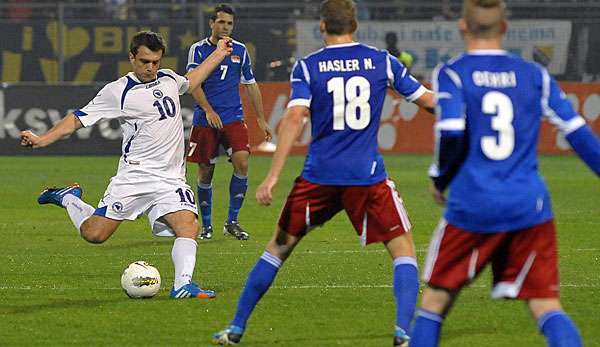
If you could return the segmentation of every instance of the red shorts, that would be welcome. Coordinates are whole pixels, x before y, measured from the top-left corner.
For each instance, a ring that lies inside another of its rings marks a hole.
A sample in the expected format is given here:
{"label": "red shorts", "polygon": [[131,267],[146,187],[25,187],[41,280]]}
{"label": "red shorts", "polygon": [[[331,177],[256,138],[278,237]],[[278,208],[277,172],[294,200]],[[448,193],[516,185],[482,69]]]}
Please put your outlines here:
{"label": "red shorts", "polygon": [[551,220],[529,228],[511,232],[485,234],[466,231],[441,221],[431,241],[423,277],[430,287],[456,291],[473,280],[488,263],[492,263],[493,281],[492,298],[517,298],[521,299],[542,298],[559,298],[559,292],[556,237],[554,221]]}
{"label": "red shorts", "polygon": [[342,210],[345,210],[355,229],[363,245],[375,242],[387,241],[399,236],[410,230],[411,224],[402,200],[395,188],[394,183],[390,180],[385,180],[369,186],[331,186],[314,184],[298,176],[280,216],[278,226],[289,234],[297,236],[305,235],[311,228],[322,225]]}
{"label": "red shorts", "polygon": [[239,151],[245,151],[250,152],[250,148],[248,138],[248,131],[247,126],[243,120],[228,124],[224,124],[222,129],[217,129],[209,127],[193,126],[191,131],[189,144],[187,150],[187,161],[205,164],[214,164],[219,154],[219,145],[226,149],[229,155]]}

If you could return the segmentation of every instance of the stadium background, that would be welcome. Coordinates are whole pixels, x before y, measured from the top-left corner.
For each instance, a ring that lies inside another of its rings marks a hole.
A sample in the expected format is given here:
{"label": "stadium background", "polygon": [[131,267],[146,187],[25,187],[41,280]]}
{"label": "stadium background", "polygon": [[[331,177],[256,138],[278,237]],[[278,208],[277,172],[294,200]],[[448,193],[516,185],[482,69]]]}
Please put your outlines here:
{"label": "stadium background", "polygon": [[[200,241],[194,278],[218,293],[218,300],[174,302],[167,297],[173,278],[171,258],[172,238],[151,238],[146,217],[127,223],[103,245],[91,245],[81,241],[63,209],[37,205],[36,198],[43,187],[78,182],[85,188],[84,199],[94,205],[101,197],[110,177],[114,175],[121,146],[119,124],[106,123],[76,132],[73,136],[39,152],[18,147],[19,131],[26,128],[44,132],[71,108],[84,106],[104,83],[117,78],[128,70],[127,47],[130,36],[143,27],[163,32],[170,46],[164,64],[183,74],[189,44],[207,35],[209,10],[215,2],[135,0],[110,0],[106,2],[1,0],[0,9],[0,183],[0,346],[119,346],[137,344],[165,346],[183,345],[208,346],[211,335],[231,319],[245,277],[262,253],[295,176],[301,171],[303,156],[289,158],[270,208],[259,207],[251,197],[245,203],[239,218],[252,234],[244,244],[217,234],[212,241]],[[254,313],[242,344],[249,346],[329,347],[334,346],[376,347],[390,345],[395,302],[391,291],[392,273],[389,256],[381,244],[362,249],[345,215],[339,214],[323,228],[316,229],[298,248]],[[598,271],[600,264],[600,186],[594,174],[573,155],[542,155],[539,167],[551,192],[559,234],[562,303],[580,329],[586,346],[600,346],[600,277]],[[507,0],[511,8],[511,26],[521,29],[511,32],[510,49],[549,66],[587,121],[599,132],[600,75],[600,3],[596,1]],[[233,1],[237,10],[235,38],[246,42],[252,53],[254,68],[265,98],[266,115],[274,128],[282,115],[288,96],[287,78],[293,59],[320,44],[315,28],[318,1],[265,1]],[[443,210],[431,201],[426,172],[431,160],[432,117],[390,94],[384,109],[379,136],[389,175],[394,179],[410,214],[421,269],[432,233]],[[393,1],[358,1],[361,27],[358,38],[386,49],[385,36],[396,36],[398,50],[409,49],[415,57],[413,72],[426,78],[433,65],[463,46],[453,30],[461,1]],[[489,301],[491,275],[488,271],[463,293],[444,328],[442,347],[486,346],[491,347],[544,346],[544,340],[520,301]],[[153,300],[130,300],[122,293],[119,281],[122,270],[135,260],[147,260],[161,271],[163,286]],[[220,223],[226,218],[231,166],[222,159],[215,173],[213,218]],[[251,196],[270,166],[269,156],[251,156],[249,183]],[[541,150],[564,152],[565,144],[548,124],[544,125]],[[186,128],[191,124],[191,96],[183,97]],[[304,150],[309,137],[306,131],[298,141],[297,152]],[[188,183],[196,180],[195,166],[189,164]]]}
{"label": "stadium background", "polygon": [[[83,107],[104,83],[116,79],[129,71],[130,64],[127,59],[128,41],[137,30],[148,29],[161,32],[169,45],[162,65],[184,74],[189,45],[209,34],[208,24],[211,8],[218,2],[105,0],[94,2],[9,0],[0,4],[0,29],[3,35],[0,45],[0,155],[17,155],[27,153],[18,146],[19,130],[30,128],[43,133],[72,108]],[[600,85],[594,84],[600,77],[600,36],[593,34],[600,30],[600,3],[596,1],[574,0],[509,0],[511,24],[505,44],[508,50],[546,66],[560,80],[570,99],[596,132],[600,134]],[[233,1],[236,12],[234,38],[246,43],[252,58],[256,77],[260,84],[265,102],[265,114],[274,129],[284,112],[289,90],[286,81],[295,59],[320,47],[322,43],[318,29],[318,1]],[[360,27],[356,37],[359,41],[391,50],[407,50],[414,58],[412,73],[426,82],[436,64],[460,52],[463,44],[454,22],[460,12],[461,0],[417,1],[389,0],[385,1],[357,1]],[[380,150],[387,153],[431,153],[433,117],[390,93],[385,103],[379,135]],[[120,154],[121,137],[118,123],[113,120],[82,131],[37,154]],[[546,123],[542,128],[540,152],[553,153],[568,150],[568,144]],[[183,97],[183,113],[187,133],[191,124],[193,99]],[[250,107],[245,107],[251,132],[251,144],[255,146],[260,140]],[[304,151],[310,135],[307,128],[295,147],[295,153]]]}

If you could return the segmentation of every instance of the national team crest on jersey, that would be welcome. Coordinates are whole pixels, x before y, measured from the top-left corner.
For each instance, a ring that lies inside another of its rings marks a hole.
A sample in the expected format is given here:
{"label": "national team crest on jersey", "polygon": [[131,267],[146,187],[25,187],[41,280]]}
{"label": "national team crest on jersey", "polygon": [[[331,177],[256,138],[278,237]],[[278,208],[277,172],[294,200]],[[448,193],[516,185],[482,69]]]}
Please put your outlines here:
{"label": "national team crest on jersey", "polygon": [[239,55],[233,54],[231,56],[231,61],[234,63],[240,63],[241,61],[241,59]]}
{"label": "national team crest on jersey", "polygon": [[111,207],[116,212],[121,212],[123,209],[123,204],[120,202],[114,202]]}
{"label": "national team crest on jersey", "polygon": [[159,99],[163,97],[163,93],[159,89],[155,89],[154,91],[153,89],[153,93],[154,97],[158,98]]}

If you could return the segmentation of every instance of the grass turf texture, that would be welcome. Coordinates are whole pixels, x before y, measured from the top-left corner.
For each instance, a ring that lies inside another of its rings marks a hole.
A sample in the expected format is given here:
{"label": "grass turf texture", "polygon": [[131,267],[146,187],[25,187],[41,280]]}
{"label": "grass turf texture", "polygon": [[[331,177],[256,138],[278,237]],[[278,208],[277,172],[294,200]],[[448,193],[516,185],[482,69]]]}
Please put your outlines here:
{"label": "grass turf texture", "polygon": [[[0,157],[0,179],[3,183],[0,204],[0,345],[124,345],[128,344],[161,345],[209,345],[211,334],[225,326],[231,319],[244,281],[272,234],[278,214],[295,176],[300,172],[303,157],[291,157],[275,193],[274,205],[268,208],[259,207],[253,198],[256,187],[268,169],[270,157],[251,157],[249,194],[240,215],[240,222],[250,233],[250,241],[240,242],[224,237],[221,232],[227,209],[231,166],[222,159],[215,172],[213,219],[215,234],[213,240],[199,242],[195,279],[203,286],[217,291],[218,297],[212,301],[168,299],[168,294],[173,278],[171,255],[172,239],[152,237],[146,218],[122,224],[112,238],[102,245],[89,244],[80,239],[63,209],[53,206],[38,206],[35,199],[43,187],[78,182],[84,187],[84,199],[95,206],[116,169],[117,157]],[[280,272],[273,286],[255,310],[242,342],[246,346],[391,346],[395,307],[391,286],[392,264],[381,243],[362,249],[345,214],[341,213],[323,228],[315,229],[299,246]],[[550,156],[541,158],[541,170],[551,190],[559,235],[563,305],[581,330],[586,346],[600,346],[600,269],[600,186],[597,179],[576,157]],[[471,287],[464,291],[445,324],[442,334],[442,346],[543,346],[544,342],[521,302],[489,300],[490,274],[486,271]],[[422,267],[429,238],[442,212],[429,197],[426,170],[431,156],[386,156],[386,166],[404,199],[413,223],[419,263]],[[162,274],[162,287],[157,297],[149,300],[128,299],[120,288],[120,273],[132,261],[145,260],[155,265]],[[196,167],[189,165],[187,182],[195,182]]]}

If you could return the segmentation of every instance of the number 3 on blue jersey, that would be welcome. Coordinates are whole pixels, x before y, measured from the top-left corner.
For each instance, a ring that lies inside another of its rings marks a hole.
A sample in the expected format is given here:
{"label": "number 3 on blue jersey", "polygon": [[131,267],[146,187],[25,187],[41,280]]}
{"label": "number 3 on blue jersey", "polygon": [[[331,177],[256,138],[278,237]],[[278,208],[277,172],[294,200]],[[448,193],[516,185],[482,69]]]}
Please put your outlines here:
{"label": "number 3 on blue jersey", "polygon": [[[369,124],[371,116],[371,108],[369,103],[370,93],[370,84],[368,80],[361,76],[355,76],[348,79],[344,86],[344,77],[332,77],[327,83],[328,93],[333,93],[333,130],[344,130],[346,123],[350,129],[359,130],[366,128]],[[356,113],[358,108],[360,114]]]}
{"label": "number 3 on blue jersey", "polygon": [[503,160],[508,158],[513,152],[515,143],[514,129],[512,125],[513,117],[513,105],[511,99],[505,94],[495,91],[490,91],[483,96],[482,103],[482,112],[488,114],[492,114],[491,128],[498,132],[498,137],[494,136],[485,136],[481,137],[481,147],[483,152],[489,159],[496,160]]}

